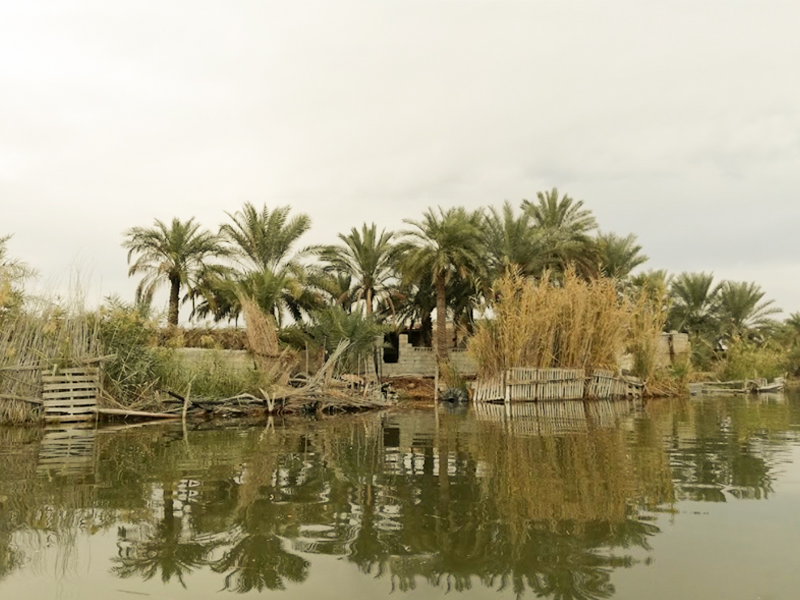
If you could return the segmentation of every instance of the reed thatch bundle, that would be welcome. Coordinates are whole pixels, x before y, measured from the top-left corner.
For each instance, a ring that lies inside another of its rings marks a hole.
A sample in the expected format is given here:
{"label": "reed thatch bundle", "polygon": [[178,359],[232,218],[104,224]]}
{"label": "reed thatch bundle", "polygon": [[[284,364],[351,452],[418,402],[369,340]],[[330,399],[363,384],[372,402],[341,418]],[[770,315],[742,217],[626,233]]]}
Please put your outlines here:
{"label": "reed thatch bundle", "polygon": [[253,298],[242,295],[240,301],[246,326],[246,334],[249,348],[259,369],[267,375],[268,379],[284,386],[288,381],[291,370],[297,366],[299,360],[297,354],[287,349],[281,349],[278,341],[276,324],[272,316],[264,312]]}

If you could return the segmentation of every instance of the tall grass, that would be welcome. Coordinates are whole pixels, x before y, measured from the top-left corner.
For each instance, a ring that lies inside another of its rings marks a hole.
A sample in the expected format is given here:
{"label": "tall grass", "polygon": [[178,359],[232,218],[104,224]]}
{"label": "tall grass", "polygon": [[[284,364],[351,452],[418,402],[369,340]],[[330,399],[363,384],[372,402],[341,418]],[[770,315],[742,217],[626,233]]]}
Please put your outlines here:
{"label": "tall grass", "polygon": [[80,362],[100,355],[100,344],[97,323],[91,314],[79,308],[62,306],[54,302],[43,300],[34,302],[29,298],[24,311],[18,311],[3,318],[0,329],[0,422],[20,422],[39,419],[37,405],[13,398],[41,398],[40,370],[74,366]]}
{"label": "tall grass", "polygon": [[579,279],[574,272],[568,272],[561,283],[554,282],[547,276],[537,282],[515,273],[507,274],[496,282],[493,292],[495,300],[490,305],[495,317],[479,324],[467,347],[477,361],[480,376],[491,376],[513,367],[562,368],[583,368],[588,371],[595,367],[615,365],[622,351],[625,339],[629,307],[620,301],[613,280],[603,278],[588,282]]}
{"label": "tall grass", "polygon": [[617,368],[624,351],[633,351],[637,373],[646,376],[654,369],[656,350],[665,314],[659,303],[643,292],[633,300],[621,295],[614,279],[600,277],[587,282],[570,270],[559,283],[546,276],[538,282],[511,272],[498,280],[494,287],[494,301],[489,304],[495,317],[485,320],[477,326],[475,335],[469,341],[468,348],[477,361],[480,375],[489,377],[513,367],[558,368],[579,368],[590,374],[594,368]]}

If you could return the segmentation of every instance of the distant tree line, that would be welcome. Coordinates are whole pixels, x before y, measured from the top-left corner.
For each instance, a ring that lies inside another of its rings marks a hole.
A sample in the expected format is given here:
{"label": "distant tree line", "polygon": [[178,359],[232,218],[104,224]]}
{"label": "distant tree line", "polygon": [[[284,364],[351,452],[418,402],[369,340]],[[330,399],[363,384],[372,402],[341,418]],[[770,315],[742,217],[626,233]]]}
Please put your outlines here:
{"label": "distant tree line", "polygon": [[[123,246],[128,250],[129,276],[141,275],[136,301],[147,303],[159,285],[169,285],[168,324],[177,325],[181,303],[191,304],[190,319],[211,317],[215,321],[235,322],[240,318],[242,297],[253,298],[283,331],[301,330],[319,339],[334,339],[346,330],[349,335],[366,338],[389,328],[419,327],[423,341],[435,347],[439,358],[445,358],[452,339],[445,326],[450,322],[457,334],[469,335],[491,296],[494,282],[509,269],[537,279],[547,273],[554,282],[570,268],[584,278],[610,277],[617,281],[621,295],[646,288],[662,294],[669,310],[666,329],[686,332],[709,348],[728,339],[761,340],[778,329],[773,317],[779,311],[756,283],[715,281],[711,273],[683,273],[673,276],[664,271],[633,272],[648,260],[633,233],[625,236],[600,231],[595,217],[584,203],[554,189],[537,193],[535,200],[523,200],[517,209],[510,203],[470,211],[464,207],[430,208],[418,219],[406,219],[402,231],[389,231],[369,223],[340,234],[336,244],[301,248],[300,240],[312,225],[308,214],[292,215],[289,206],[259,207],[247,202],[214,232],[202,228],[193,218],[185,221],[175,218],[168,224],[158,220],[150,227],[133,227],[125,232]],[[800,323],[800,314],[789,319]]]}

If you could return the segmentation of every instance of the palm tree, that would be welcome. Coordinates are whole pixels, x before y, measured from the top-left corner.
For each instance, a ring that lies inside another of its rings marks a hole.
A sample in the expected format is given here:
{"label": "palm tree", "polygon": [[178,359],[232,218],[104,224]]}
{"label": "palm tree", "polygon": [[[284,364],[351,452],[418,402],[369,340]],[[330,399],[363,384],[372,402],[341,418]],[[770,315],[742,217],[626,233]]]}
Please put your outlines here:
{"label": "palm tree", "polygon": [[298,239],[310,228],[311,223],[308,215],[302,214],[289,219],[290,206],[279,207],[270,212],[265,204],[260,211],[249,202],[244,204],[242,210],[232,214],[226,213],[234,223],[220,226],[220,233],[233,244],[239,257],[250,263],[248,267],[261,270],[274,269],[289,261],[289,252]]}
{"label": "palm tree", "polygon": [[648,260],[647,256],[641,254],[642,248],[636,241],[636,234],[631,234],[625,237],[610,233],[600,233],[597,238],[600,257],[601,272],[608,277],[620,280],[624,279],[636,268],[640,266]]}
{"label": "palm tree", "polygon": [[539,275],[545,268],[542,230],[532,227],[530,215],[524,212],[517,217],[510,203],[505,201],[500,211],[491,206],[485,220],[485,241],[489,262],[488,266],[494,280],[509,269],[515,269],[526,275]]}
{"label": "palm tree", "polygon": [[723,334],[733,337],[740,337],[746,334],[760,332],[770,328],[775,324],[771,316],[783,311],[773,305],[775,300],[762,301],[766,293],[756,283],[726,281],[721,286],[718,294],[716,312]]}
{"label": "palm tree", "polygon": [[374,301],[380,296],[385,296],[395,275],[396,249],[392,244],[394,233],[383,230],[379,233],[374,223],[369,226],[364,223],[360,232],[353,227],[348,235],[338,234],[339,239],[344,243],[339,245],[318,247],[311,250],[325,263],[324,271],[349,276],[354,283],[353,300],[364,300],[368,317],[374,313]]}
{"label": "palm tree", "polygon": [[583,208],[584,201],[575,201],[569,196],[565,194],[559,199],[558,189],[554,188],[549,192],[537,192],[537,203],[527,200],[523,200],[521,206],[522,210],[531,217],[536,226],[545,229],[560,229],[573,236],[587,236],[598,227],[596,221],[590,210]]}
{"label": "palm tree", "polygon": [[412,278],[409,273],[403,273],[399,284],[391,293],[380,306],[380,310],[384,317],[390,314],[398,331],[404,325],[412,329],[418,324],[420,328],[421,340],[424,345],[430,345],[433,341],[433,324],[432,315],[436,307],[436,294],[431,273],[417,271]]}
{"label": "palm tree", "polygon": [[145,274],[136,289],[136,299],[150,297],[156,289],[165,282],[170,285],[168,316],[168,323],[174,326],[178,325],[178,315],[180,291],[182,287],[192,288],[201,269],[208,258],[225,255],[226,251],[219,237],[207,231],[202,231],[199,223],[195,223],[193,217],[184,222],[175,217],[169,226],[156,218],[153,228],[133,227],[124,233],[125,239],[122,246],[128,250],[127,260],[130,265],[133,255],[139,256],[129,268],[129,277],[139,273]]}
{"label": "palm tree", "polygon": [[288,312],[294,319],[299,319],[301,314],[317,304],[317,297],[308,290],[306,269],[290,253],[296,242],[310,228],[310,220],[307,214],[289,218],[290,206],[279,207],[270,212],[265,204],[260,211],[250,203],[245,203],[242,209],[233,214],[227,213],[232,222],[220,226],[220,235],[233,246],[230,252],[240,265],[237,269],[219,270],[206,270],[198,292],[205,299],[197,306],[197,313],[201,315],[212,314],[216,320],[237,318],[242,310],[238,297],[242,294],[254,298],[265,312],[274,316],[279,324],[283,313]]}
{"label": "palm tree", "polygon": [[715,327],[716,316],[715,312],[717,296],[721,286],[715,285],[713,273],[696,273],[682,272],[672,282],[670,291],[673,301],[668,320],[670,328],[679,331],[687,331],[694,334],[712,334]]}
{"label": "palm tree", "polygon": [[347,313],[352,312],[353,305],[355,301],[353,286],[353,278],[348,274],[340,272],[330,272],[320,269],[309,269],[308,280],[310,285],[321,294],[324,305],[336,305],[342,307]]}
{"label": "palm tree", "polygon": [[536,203],[524,199],[520,205],[524,213],[530,217],[533,225],[543,237],[543,244],[547,251],[544,257],[548,267],[558,272],[564,272],[568,265],[572,264],[580,274],[586,277],[595,275],[598,270],[598,249],[590,234],[597,229],[597,223],[590,210],[583,208],[583,201],[576,201],[566,194],[560,197],[555,187],[549,192],[538,192]]}
{"label": "palm tree", "polygon": [[409,274],[430,273],[436,292],[437,325],[436,332],[436,354],[439,361],[446,361],[449,343],[446,327],[447,319],[446,285],[457,278],[466,278],[480,273],[484,265],[482,254],[484,248],[481,231],[482,211],[468,212],[464,207],[456,207],[445,210],[439,207],[438,212],[428,208],[421,221],[403,220],[413,228],[402,233],[407,238],[402,246],[402,268]]}

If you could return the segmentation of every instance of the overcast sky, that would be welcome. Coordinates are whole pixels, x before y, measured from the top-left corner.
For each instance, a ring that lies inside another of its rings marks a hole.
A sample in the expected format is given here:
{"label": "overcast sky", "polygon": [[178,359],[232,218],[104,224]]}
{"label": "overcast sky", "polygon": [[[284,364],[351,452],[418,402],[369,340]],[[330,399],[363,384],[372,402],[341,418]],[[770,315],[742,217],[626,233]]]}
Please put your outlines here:
{"label": "overcast sky", "polygon": [[13,233],[9,251],[40,270],[40,285],[62,286],[76,266],[90,281],[91,300],[115,292],[130,300],[137,281],[128,279],[122,232],[132,226],[193,216],[214,230],[246,201],[310,214],[314,225],[302,243],[334,242],[336,234],[368,221],[393,230],[431,206],[514,204],[552,186],[586,202],[605,232],[636,233],[650,260],[645,267],[714,272],[720,278],[755,281],[788,313],[800,308],[800,2],[520,2],[420,1],[322,2],[84,1],[0,1],[0,234]]}

